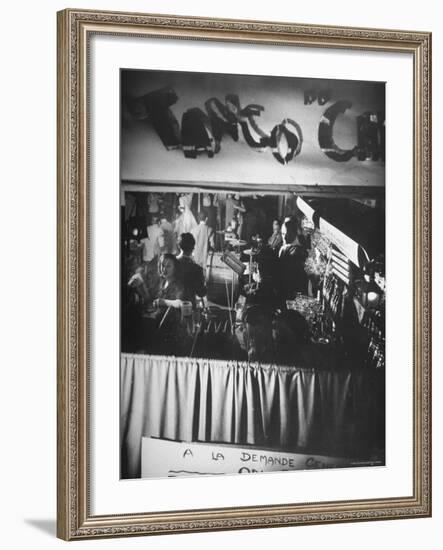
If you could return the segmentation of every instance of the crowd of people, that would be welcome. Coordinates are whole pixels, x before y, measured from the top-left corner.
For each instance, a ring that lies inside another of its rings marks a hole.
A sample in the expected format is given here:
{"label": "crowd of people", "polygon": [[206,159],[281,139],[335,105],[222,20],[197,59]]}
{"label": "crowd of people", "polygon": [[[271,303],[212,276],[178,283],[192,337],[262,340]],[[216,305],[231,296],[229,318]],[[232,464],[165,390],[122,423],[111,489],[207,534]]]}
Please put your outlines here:
{"label": "crowd of people", "polygon": [[[251,235],[249,241],[240,241],[245,232],[244,221],[247,211],[242,200],[234,195],[226,197],[225,228],[222,242],[216,242],[215,233],[209,222],[208,209],[204,208],[195,217],[191,208],[192,194],[181,194],[177,218],[172,222],[160,211],[151,213],[145,234],[139,241],[141,248],[141,262],[133,260],[127,265],[123,299],[125,310],[123,325],[123,346],[126,351],[146,351],[176,355],[189,354],[189,343],[195,335],[190,333],[186,318],[218,306],[208,300],[207,256],[218,246],[236,253],[240,260],[248,262],[237,243],[242,242],[249,246],[249,261],[253,257],[254,272],[249,271],[248,277],[240,277],[239,291],[242,308],[241,322],[235,327],[228,312],[231,354],[245,355],[250,359],[271,362],[278,356],[286,363],[293,356],[294,334],[301,341],[306,340],[306,324],[295,311],[286,310],[286,300],[294,298],[297,293],[308,294],[308,279],[304,269],[309,243],[302,229],[300,219],[290,215],[281,222],[275,218],[267,236]],[[218,349],[219,354],[225,354],[226,350]]]}

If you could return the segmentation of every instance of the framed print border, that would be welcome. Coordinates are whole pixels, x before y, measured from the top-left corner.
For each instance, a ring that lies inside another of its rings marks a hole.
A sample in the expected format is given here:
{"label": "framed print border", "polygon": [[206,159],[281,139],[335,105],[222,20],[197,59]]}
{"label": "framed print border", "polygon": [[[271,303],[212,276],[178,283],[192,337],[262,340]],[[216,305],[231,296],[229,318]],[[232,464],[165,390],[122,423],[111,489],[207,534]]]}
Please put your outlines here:
{"label": "framed print border", "polygon": [[[431,516],[431,140],[431,33],[420,32],[306,25],[283,23],[108,12],[69,9],[58,13],[58,155],[57,178],[58,329],[57,410],[58,419],[57,524],[58,536],[66,540],[100,537],[175,533],[404,518]],[[413,308],[413,472],[413,495],[409,497],[210,509],[97,516],[91,515],[88,455],[89,292],[88,253],[89,226],[88,163],[89,138],[88,115],[88,48],[91,37],[96,33],[110,35],[285,45],[411,53],[414,63],[413,235],[413,273],[414,285]]]}

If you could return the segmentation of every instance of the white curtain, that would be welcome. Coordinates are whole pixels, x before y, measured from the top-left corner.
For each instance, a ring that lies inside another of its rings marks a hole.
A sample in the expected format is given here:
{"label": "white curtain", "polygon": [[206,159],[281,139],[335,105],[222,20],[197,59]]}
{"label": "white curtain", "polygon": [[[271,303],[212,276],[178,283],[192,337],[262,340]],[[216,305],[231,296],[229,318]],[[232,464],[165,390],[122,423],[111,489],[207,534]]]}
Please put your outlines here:
{"label": "white curtain", "polygon": [[374,445],[377,427],[377,395],[380,396],[380,383],[373,371],[329,370],[294,368],[198,359],[121,354],[121,473],[123,478],[140,477],[141,436],[151,436],[183,441],[201,441],[223,443],[250,444],[283,450],[336,455],[359,453]]}

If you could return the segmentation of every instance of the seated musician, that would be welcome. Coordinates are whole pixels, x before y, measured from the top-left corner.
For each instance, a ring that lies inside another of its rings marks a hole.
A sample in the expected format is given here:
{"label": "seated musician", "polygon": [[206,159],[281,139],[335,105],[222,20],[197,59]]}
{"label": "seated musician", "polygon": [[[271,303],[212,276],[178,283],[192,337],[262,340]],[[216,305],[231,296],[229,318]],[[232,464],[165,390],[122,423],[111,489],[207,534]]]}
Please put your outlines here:
{"label": "seated musician", "polygon": [[184,290],[185,299],[191,301],[194,307],[198,296],[203,302],[207,292],[204,275],[202,267],[195,262],[192,255],[195,247],[195,239],[191,233],[182,233],[179,240],[179,244],[180,252],[176,259],[177,259],[181,271]]}

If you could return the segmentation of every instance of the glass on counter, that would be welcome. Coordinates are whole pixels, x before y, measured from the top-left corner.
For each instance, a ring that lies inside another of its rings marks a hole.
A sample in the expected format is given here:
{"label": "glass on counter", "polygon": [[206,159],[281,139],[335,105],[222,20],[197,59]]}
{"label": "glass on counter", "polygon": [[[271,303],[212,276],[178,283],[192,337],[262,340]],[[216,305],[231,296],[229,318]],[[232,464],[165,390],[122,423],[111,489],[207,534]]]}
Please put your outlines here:
{"label": "glass on counter", "polygon": [[192,309],[193,311],[192,302],[190,301],[183,301],[181,305],[181,314],[182,320],[184,320],[189,317],[192,316]]}
{"label": "glass on counter", "polygon": [[308,324],[312,342],[318,344],[326,345],[334,343],[335,337],[335,323],[329,319],[325,312],[323,305],[315,298],[299,293],[297,293],[294,299],[290,299],[286,300],[286,305],[287,309],[296,311],[304,317]]}

